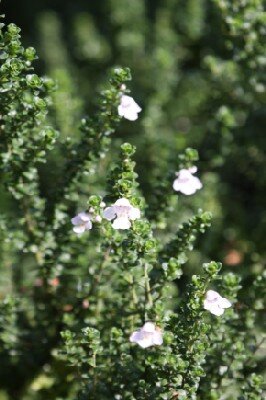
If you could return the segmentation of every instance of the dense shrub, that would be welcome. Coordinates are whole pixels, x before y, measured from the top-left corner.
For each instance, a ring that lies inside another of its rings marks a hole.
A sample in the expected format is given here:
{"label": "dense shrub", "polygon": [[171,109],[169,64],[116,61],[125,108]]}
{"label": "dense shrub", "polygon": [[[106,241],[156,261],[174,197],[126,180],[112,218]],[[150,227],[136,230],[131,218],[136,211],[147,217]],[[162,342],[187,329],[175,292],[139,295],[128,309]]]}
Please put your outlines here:
{"label": "dense shrub", "polygon": [[[195,0],[154,2],[109,0],[85,7],[77,0],[75,13],[67,1],[59,14],[47,10],[35,16],[39,39],[35,44],[40,50],[42,63],[36,63],[37,56],[33,47],[22,47],[19,27],[14,24],[1,24],[0,45],[0,167],[1,175],[0,264],[2,280],[0,291],[0,399],[184,399],[262,399],[263,347],[262,319],[264,310],[265,278],[263,274],[265,219],[263,199],[265,195],[265,139],[263,135],[265,87],[265,17],[262,1]],[[188,196],[180,182],[181,192],[173,190],[173,182],[195,165],[200,168],[196,174],[186,173],[195,190],[203,183],[202,189]],[[143,110],[126,115],[122,118],[120,107],[124,95],[131,96],[129,90]],[[223,312],[217,305],[230,305],[219,298],[208,303],[212,288],[233,305]],[[152,332],[144,334],[147,348],[143,349],[138,331],[142,326]],[[53,5],[58,11],[62,5],[58,2]],[[33,12],[28,9],[24,21]]]}

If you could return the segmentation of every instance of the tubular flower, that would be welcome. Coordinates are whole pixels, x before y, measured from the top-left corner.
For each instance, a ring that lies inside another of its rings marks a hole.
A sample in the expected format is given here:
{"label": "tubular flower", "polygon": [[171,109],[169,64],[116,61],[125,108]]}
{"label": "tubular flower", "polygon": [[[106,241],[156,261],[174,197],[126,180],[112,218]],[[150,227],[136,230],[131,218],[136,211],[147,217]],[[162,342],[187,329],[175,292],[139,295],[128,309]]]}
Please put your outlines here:
{"label": "tubular flower", "polygon": [[138,117],[138,113],[142,110],[132,97],[126,95],[122,95],[120,104],[118,107],[118,112],[119,116],[123,117],[131,121],[135,121]]}
{"label": "tubular flower", "polygon": [[85,212],[80,212],[78,215],[71,219],[72,224],[74,225],[73,230],[73,231],[79,235],[80,235],[86,231],[92,229],[92,225],[91,218],[90,214],[89,214]]}
{"label": "tubular flower", "polygon": [[185,169],[181,169],[180,171],[176,173],[177,177],[173,183],[173,187],[175,191],[179,191],[184,194],[187,195],[191,195],[195,193],[198,190],[202,188],[202,184],[198,177],[193,176],[194,173],[198,171],[196,167],[191,167],[193,168]]}
{"label": "tubular flower", "polygon": [[222,297],[220,294],[215,291],[211,290],[208,290],[204,301],[204,309],[208,310],[209,311],[213,314],[217,316],[221,316],[224,312],[224,309],[228,308],[232,306],[231,302],[227,299]]}
{"label": "tubular flower", "polygon": [[120,230],[129,229],[131,226],[131,222],[129,221],[134,220],[140,218],[140,211],[139,209],[132,206],[129,201],[125,198],[121,198],[116,201],[113,205],[113,206],[105,208],[103,212],[103,217],[107,219],[108,220],[113,220],[112,227],[115,229],[122,229]]}
{"label": "tubular flower", "polygon": [[151,322],[146,322],[142,328],[137,331],[135,331],[131,334],[130,338],[130,342],[132,342],[137,343],[140,347],[145,348],[155,345],[160,345],[163,343],[162,332],[160,328],[155,326],[156,325]]}

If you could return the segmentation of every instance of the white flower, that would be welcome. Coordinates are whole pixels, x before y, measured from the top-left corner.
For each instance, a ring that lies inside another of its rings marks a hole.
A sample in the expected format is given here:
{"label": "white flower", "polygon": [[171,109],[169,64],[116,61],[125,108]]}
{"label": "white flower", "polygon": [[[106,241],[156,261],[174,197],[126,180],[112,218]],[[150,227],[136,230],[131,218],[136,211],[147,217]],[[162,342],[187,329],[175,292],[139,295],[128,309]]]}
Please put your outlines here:
{"label": "white flower", "polygon": [[72,224],[74,225],[73,230],[76,233],[80,235],[81,234],[88,230],[92,229],[91,217],[88,213],[84,212],[82,212],[78,214],[78,215],[71,219]]}
{"label": "white flower", "polygon": [[162,333],[161,329],[157,327],[151,322],[146,322],[142,328],[137,331],[133,332],[130,337],[130,342],[132,342],[136,343],[143,348],[146,348],[155,345],[161,345],[163,342]]}
{"label": "white flower", "polygon": [[122,95],[120,104],[118,107],[118,112],[119,116],[123,117],[131,121],[135,121],[138,117],[138,113],[142,110],[132,97],[126,95]]}
{"label": "white flower", "polygon": [[218,293],[217,292],[212,290],[208,290],[204,301],[204,309],[208,310],[209,311],[213,314],[217,316],[221,316],[224,312],[224,309],[231,307],[232,305],[228,299],[224,298]]}
{"label": "white flower", "polygon": [[113,205],[113,206],[105,208],[103,212],[103,216],[108,220],[113,220],[112,227],[115,229],[128,229],[132,226],[130,220],[134,220],[140,218],[140,211],[139,209],[132,206],[129,201],[125,198],[121,198],[116,201]]}
{"label": "white flower", "polygon": [[202,188],[202,184],[198,177],[193,176],[194,173],[198,171],[196,167],[191,167],[193,168],[185,169],[181,169],[177,174],[176,172],[177,177],[174,182],[173,185],[174,190],[179,191],[186,195],[191,195],[195,193],[198,190]]}

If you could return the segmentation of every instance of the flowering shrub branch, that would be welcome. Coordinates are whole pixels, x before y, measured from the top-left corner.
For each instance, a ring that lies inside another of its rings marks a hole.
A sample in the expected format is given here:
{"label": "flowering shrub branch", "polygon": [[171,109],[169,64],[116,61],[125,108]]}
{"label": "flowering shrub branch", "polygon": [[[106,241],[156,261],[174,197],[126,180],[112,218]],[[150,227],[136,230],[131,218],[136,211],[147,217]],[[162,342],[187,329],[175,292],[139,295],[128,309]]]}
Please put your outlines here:
{"label": "flowering shrub branch", "polygon": [[[47,121],[49,109],[53,107],[50,94],[57,88],[53,82],[34,73],[32,63],[36,58],[34,49],[21,47],[19,29],[13,23],[5,27],[2,23],[0,35],[1,64],[0,71],[0,126],[2,138],[0,146],[1,172],[11,200],[17,205],[17,219],[10,222],[8,216],[0,220],[3,248],[10,256],[15,266],[12,277],[14,292],[3,300],[0,309],[0,351],[3,368],[0,372],[0,381],[11,400],[19,399],[31,391],[35,376],[45,374],[52,379],[50,396],[56,385],[64,386],[67,374],[69,385],[65,394],[80,399],[126,399],[131,400],[166,399],[214,399],[229,398],[232,385],[238,398],[259,400],[262,393],[260,376],[254,373],[254,365],[259,363],[255,355],[261,344],[261,334],[252,332],[258,316],[263,310],[263,277],[255,277],[246,299],[241,293],[240,277],[230,272],[221,275],[221,262],[204,262],[197,275],[189,272],[182,289],[177,284],[186,270],[189,253],[194,247],[198,236],[210,227],[211,213],[200,211],[181,224],[170,221],[174,228],[168,231],[169,213],[178,195],[180,203],[188,201],[188,196],[198,196],[198,190],[204,191],[197,168],[198,154],[196,150],[189,148],[175,160],[169,159],[168,175],[154,175],[151,202],[143,193],[136,170],[136,147],[126,142],[120,145],[120,157],[100,163],[111,147],[111,137],[121,121],[132,124],[145,113],[130,95],[126,83],[132,78],[129,69],[113,68],[107,89],[101,92],[98,109],[93,117],[83,118],[80,125],[80,139],[75,143],[71,141],[64,147],[68,154],[60,154],[60,134]],[[57,151],[64,160],[60,178],[50,188],[53,197],[42,190],[41,164],[49,163],[50,151]],[[24,264],[34,269],[34,280],[27,289],[20,284]],[[96,176],[100,166],[105,172],[103,185],[90,188],[88,177]],[[172,74],[167,85],[167,94],[173,78]],[[16,389],[11,383],[16,380]]]}

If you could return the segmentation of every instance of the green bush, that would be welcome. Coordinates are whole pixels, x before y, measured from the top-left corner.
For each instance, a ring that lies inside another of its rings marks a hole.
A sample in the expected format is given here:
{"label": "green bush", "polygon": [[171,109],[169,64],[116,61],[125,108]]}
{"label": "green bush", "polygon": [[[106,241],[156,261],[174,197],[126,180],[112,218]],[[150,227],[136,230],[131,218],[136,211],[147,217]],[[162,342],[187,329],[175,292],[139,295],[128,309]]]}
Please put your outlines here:
{"label": "green bush", "polygon": [[[263,399],[263,335],[262,316],[264,311],[265,279],[263,272],[265,230],[263,200],[265,193],[265,139],[263,135],[265,87],[265,14],[262,1],[195,0],[154,2],[108,0],[84,7],[77,1],[75,13],[67,1],[61,15],[47,10],[35,16],[39,40],[35,43],[45,64],[36,64],[37,56],[33,47],[24,48],[21,43],[20,30],[15,24],[1,25],[0,42],[0,170],[1,177],[0,266],[2,279],[0,289],[0,398],[33,400],[112,399]],[[130,89],[143,110],[129,108],[131,122],[121,116],[120,107],[124,95],[130,96]],[[204,187],[195,194],[187,197],[181,180],[182,173],[197,189]],[[210,299],[208,290],[217,290],[232,305],[221,299]],[[182,189],[177,194],[173,187],[174,180]],[[196,165],[200,168],[196,175],[190,169]]]}

